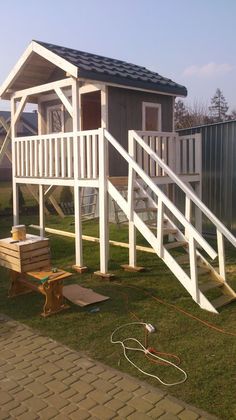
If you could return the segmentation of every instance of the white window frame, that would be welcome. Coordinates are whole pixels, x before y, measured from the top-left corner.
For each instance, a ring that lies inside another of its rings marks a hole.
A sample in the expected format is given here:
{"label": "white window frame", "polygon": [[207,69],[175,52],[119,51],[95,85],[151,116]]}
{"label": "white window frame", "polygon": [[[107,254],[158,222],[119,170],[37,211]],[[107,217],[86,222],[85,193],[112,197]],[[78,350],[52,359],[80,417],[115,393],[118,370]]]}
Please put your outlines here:
{"label": "white window frame", "polygon": [[61,113],[62,128],[61,132],[65,132],[65,125],[64,110],[64,106],[63,104],[60,104],[56,105],[52,105],[47,107],[47,132],[51,134],[51,121],[50,112],[55,110],[59,111],[60,109]]}
{"label": "white window frame", "polygon": [[159,103],[146,102],[142,102],[142,130],[145,131],[146,131],[146,108],[150,107],[153,108],[157,108],[158,110],[158,131],[162,131],[162,119],[161,104]]}

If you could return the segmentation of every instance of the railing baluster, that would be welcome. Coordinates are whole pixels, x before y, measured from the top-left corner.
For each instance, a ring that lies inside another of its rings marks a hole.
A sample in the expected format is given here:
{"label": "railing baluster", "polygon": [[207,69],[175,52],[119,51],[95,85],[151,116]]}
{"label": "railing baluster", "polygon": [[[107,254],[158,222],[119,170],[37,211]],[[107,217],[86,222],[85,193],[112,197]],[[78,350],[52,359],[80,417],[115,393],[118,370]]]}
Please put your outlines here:
{"label": "railing baluster", "polygon": [[31,140],[29,141],[30,145],[30,154],[29,152],[30,158],[30,174],[29,172],[30,177],[33,177],[34,160],[34,140]]}
{"label": "railing baluster", "polygon": [[49,177],[53,177],[54,175],[54,167],[55,163],[54,154],[54,141],[51,137],[51,139],[49,139],[49,157],[50,155],[49,164]]}
{"label": "railing baluster", "polygon": [[48,139],[44,139],[44,177],[48,178],[49,172],[49,167],[48,162],[50,158],[49,153],[48,143]]}
{"label": "railing baluster", "polygon": [[96,165],[97,161],[96,148],[96,135],[94,135],[96,134],[92,135],[92,178],[95,179],[96,177]]}
{"label": "railing baluster", "polygon": [[187,139],[186,139],[182,141],[182,159],[183,165],[182,170],[185,175],[187,172]]}
{"label": "railing baluster", "polygon": [[[153,159],[150,159],[150,177],[154,177],[155,175],[155,163]],[[155,141],[153,136],[151,136],[150,139],[150,147],[154,152],[155,150]]]}
{"label": "railing baluster", "polygon": [[222,233],[217,229],[217,243],[218,251],[219,269],[219,273],[221,277],[225,280],[226,280],[225,261],[225,252],[224,241],[224,237]]}
{"label": "railing baluster", "polygon": [[55,149],[54,147],[55,153],[55,176],[58,177],[59,177],[59,166],[60,162],[59,161],[59,143],[58,138],[56,138],[54,139],[55,143],[54,142]]}
{"label": "railing baluster", "polygon": [[164,210],[164,206],[163,202],[159,196],[158,198],[158,202],[157,219],[157,241],[159,253],[159,257],[162,258],[163,258],[163,223]]}
{"label": "railing baluster", "polygon": [[196,242],[193,236],[191,235],[189,239],[189,252],[190,270],[191,286],[192,294],[192,298],[197,302],[199,302],[199,297],[198,278],[197,258],[196,249]]}
{"label": "railing baluster", "polygon": [[92,177],[91,164],[92,159],[90,158],[92,158],[91,153],[91,140],[92,136],[90,135],[89,134],[86,138],[86,143],[87,159],[87,178],[91,178]]}
{"label": "railing baluster", "polygon": [[34,176],[37,177],[38,177],[38,140],[35,140],[34,151]]}
{"label": "railing baluster", "polygon": [[25,140],[25,176],[28,177],[29,175],[29,141],[27,140]]}
{"label": "railing baluster", "polygon": [[[185,197],[185,217],[188,221],[189,222],[191,223],[191,203],[192,205],[190,198],[186,196]],[[188,230],[189,229],[185,228],[185,237],[188,238],[189,234]]]}
{"label": "railing baluster", "polygon": [[[127,198],[129,213],[129,266],[134,267],[136,266],[136,228],[134,222],[134,187],[135,177],[136,175],[134,170],[133,169],[131,164],[129,164],[128,177],[128,196]],[[135,160],[135,154],[134,139],[131,133],[129,133],[129,140],[128,145],[129,153]]]}
{"label": "railing baluster", "polygon": [[81,173],[81,177],[82,179],[85,178],[86,174],[85,173],[85,137],[82,133],[80,136],[80,157]]}
{"label": "railing baluster", "polygon": [[65,174],[66,170],[65,165],[65,152],[64,143],[65,145],[64,141],[64,137],[63,137],[59,140],[61,140],[61,172],[60,176],[63,178],[65,178]]}
{"label": "railing baluster", "polygon": [[195,139],[193,138],[189,138],[189,147],[188,160],[189,166],[188,173],[194,173],[194,143]]}
{"label": "railing baluster", "polygon": [[70,179],[72,176],[72,155],[71,151],[72,153],[71,144],[71,138],[68,136],[66,140],[67,157],[67,175]]}

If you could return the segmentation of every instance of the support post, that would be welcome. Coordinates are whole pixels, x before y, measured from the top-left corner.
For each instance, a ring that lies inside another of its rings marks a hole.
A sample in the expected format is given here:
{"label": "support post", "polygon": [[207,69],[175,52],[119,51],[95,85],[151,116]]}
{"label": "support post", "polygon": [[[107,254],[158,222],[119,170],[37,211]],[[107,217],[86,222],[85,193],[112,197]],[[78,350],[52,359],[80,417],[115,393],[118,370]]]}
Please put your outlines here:
{"label": "support post", "polygon": [[81,205],[81,193],[80,189],[78,185],[80,161],[79,151],[78,136],[77,132],[79,131],[80,127],[80,115],[79,111],[80,107],[79,84],[78,79],[73,79],[72,84],[72,110],[73,132],[73,146],[74,164],[73,162],[74,170],[74,178],[75,182],[74,187],[74,206],[75,228],[75,264],[73,268],[80,273],[86,271],[87,267],[83,266],[82,238]]}
{"label": "support post", "polygon": [[100,247],[100,271],[93,273],[101,277],[110,278],[112,275],[108,271],[108,264],[109,242],[109,228],[108,205],[107,178],[107,165],[108,153],[105,135],[103,127],[99,131],[99,225]]}
{"label": "support post", "polygon": [[198,277],[197,259],[196,248],[196,243],[194,237],[191,235],[189,239],[189,249],[190,265],[190,269],[191,287],[191,291],[192,297],[198,304],[199,302],[199,296]]}
{"label": "support post", "polygon": [[15,138],[15,118],[16,106],[14,98],[11,98],[11,126],[12,146],[12,181],[13,201],[13,225],[15,225],[19,224],[19,186],[16,181],[15,177],[16,173],[16,165],[15,146],[14,142]]}
{"label": "support post", "polygon": [[43,238],[45,235],[45,220],[44,203],[44,186],[40,184],[39,187],[39,220],[40,232],[40,236]]}
{"label": "support post", "polygon": [[224,241],[224,237],[222,233],[217,229],[217,243],[218,251],[219,269],[219,273],[222,278],[226,281],[226,277],[225,262],[225,252]]}

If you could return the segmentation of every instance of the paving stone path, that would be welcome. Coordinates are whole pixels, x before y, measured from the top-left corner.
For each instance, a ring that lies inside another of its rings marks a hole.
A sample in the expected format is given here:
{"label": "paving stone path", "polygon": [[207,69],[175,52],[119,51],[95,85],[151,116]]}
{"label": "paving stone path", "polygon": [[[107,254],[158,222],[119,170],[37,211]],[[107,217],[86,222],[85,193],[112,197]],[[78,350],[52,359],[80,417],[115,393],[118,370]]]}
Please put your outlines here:
{"label": "paving stone path", "polygon": [[99,363],[63,345],[43,336],[24,325],[16,322],[0,314],[0,419],[17,419],[21,420],[48,419],[64,420],[69,419],[81,420],[86,419],[124,419],[133,420],[158,419],[169,420],[180,419],[184,420],[205,419],[216,419],[214,417],[171,397],[166,393]]}

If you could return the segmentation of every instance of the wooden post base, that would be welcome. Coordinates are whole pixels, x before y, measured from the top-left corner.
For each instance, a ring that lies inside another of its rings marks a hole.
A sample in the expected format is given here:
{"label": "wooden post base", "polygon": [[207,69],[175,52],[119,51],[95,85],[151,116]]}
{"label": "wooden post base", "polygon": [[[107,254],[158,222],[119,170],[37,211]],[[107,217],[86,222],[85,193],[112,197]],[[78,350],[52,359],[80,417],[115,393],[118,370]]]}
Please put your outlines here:
{"label": "wooden post base", "polygon": [[83,266],[73,265],[72,268],[73,269],[77,272],[81,274],[87,271],[89,269],[85,266]]}
{"label": "wooden post base", "polygon": [[125,270],[123,271],[136,272],[142,272],[146,270],[145,267],[133,266],[127,265],[129,264],[125,264],[120,266]]}
{"label": "wooden post base", "polygon": [[114,274],[110,273],[103,273],[99,271],[95,271],[97,272],[94,272],[95,277],[96,276],[110,280],[114,279]]}

